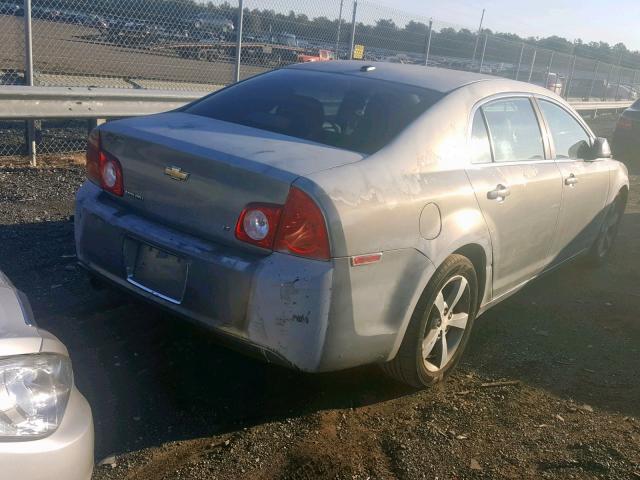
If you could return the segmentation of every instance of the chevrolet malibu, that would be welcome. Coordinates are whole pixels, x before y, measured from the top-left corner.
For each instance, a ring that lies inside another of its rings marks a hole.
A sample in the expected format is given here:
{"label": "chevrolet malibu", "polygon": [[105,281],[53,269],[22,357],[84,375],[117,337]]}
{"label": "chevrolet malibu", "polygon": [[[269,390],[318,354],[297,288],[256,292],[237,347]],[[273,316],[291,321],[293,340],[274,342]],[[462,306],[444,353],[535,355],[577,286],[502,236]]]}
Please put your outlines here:
{"label": "chevrolet malibu", "polygon": [[57,338],[45,331],[36,327],[28,300],[22,293],[16,290],[8,279],[0,271],[0,478],[22,480],[89,480],[92,476],[94,437],[92,415],[88,403],[74,385],[72,369],[67,350]]}
{"label": "chevrolet malibu", "polygon": [[314,373],[379,362],[390,375],[418,388],[439,381],[456,365],[465,347],[475,318],[544,272],[584,253],[597,264],[607,257],[625,206],[628,189],[627,170],[611,157],[607,141],[597,137],[567,103],[548,90],[528,84],[476,74],[414,66],[343,61],[297,65],[250,78],[172,112],[108,123],[91,132],[87,156],[88,179],[77,194],[75,233],[79,261],[95,275],[211,328],[238,347],[272,361]]}

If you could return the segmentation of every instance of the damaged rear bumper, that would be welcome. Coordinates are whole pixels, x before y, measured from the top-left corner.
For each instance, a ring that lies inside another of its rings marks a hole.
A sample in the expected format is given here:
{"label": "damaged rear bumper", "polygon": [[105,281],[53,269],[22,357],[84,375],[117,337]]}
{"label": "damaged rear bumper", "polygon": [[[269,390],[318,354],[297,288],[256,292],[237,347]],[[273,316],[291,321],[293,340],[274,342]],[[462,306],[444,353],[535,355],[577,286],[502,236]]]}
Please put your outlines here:
{"label": "damaged rear bumper", "polygon": [[[434,267],[422,254],[413,249],[386,251],[381,262],[353,269],[346,257],[317,261],[280,253],[256,254],[201,239],[167,227],[128,210],[90,183],[85,183],[76,197],[75,236],[78,260],[84,267],[122,288],[211,329],[234,348],[272,362],[309,372],[333,371],[371,363],[387,361],[395,355],[415,305]],[[129,280],[136,245],[148,245],[189,262],[181,301],[171,301]]]}
{"label": "damaged rear bumper", "polygon": [[[237,251],[233,248],[206,241],[171,229],[133,213],[125,212],[92,184],[86,183],[77,194],[75,231],[78,260],[86,269],[120,287],[212,329],[234,348],[251,353],[271,362],[308,371],[319,370],[329,313],[333,263],[309,260],[283,254],[262,255]],[[175,301],[131,281],[130,274],[136,245],[148,245],[185,260],[189,265],[181,301]]]}

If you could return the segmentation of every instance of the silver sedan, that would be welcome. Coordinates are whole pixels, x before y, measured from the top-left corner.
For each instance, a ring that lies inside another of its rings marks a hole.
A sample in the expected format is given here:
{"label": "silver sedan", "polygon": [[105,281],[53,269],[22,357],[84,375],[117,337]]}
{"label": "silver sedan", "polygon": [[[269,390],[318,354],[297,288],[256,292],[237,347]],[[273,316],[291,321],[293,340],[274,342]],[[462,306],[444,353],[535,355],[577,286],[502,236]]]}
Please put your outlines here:
{"label": "silver sedan", "polygon": [[459,361],[476,317],[543,273],[583,253],[597,264],[609,253],[626,201],[629,186],[626,167],[612,159],[607,141],[597,137],[568,104],[550,91],[528,84],[483,75],[415,66],[353,62],[322,62],[288,67],[237,83],[174,112],[118,121],[101,126],[90,135],[87,158],[88,180],[78,192],[75,222],[78,259],[92,274],[205,325],[245,351],[266,359],[313,373],[379,362],[391,376],[420,387],[441,380]]}
{"label": "silver sedan", "polygon": [[0,271],[0,479],[39,480],[90,480],[93,468],[94,431],[91,411],[87,402],[74,385],[72,369],[67,350],[59,340],[49,333],[36,327],[28,301],[22,293],[16,290],[6,277]]}

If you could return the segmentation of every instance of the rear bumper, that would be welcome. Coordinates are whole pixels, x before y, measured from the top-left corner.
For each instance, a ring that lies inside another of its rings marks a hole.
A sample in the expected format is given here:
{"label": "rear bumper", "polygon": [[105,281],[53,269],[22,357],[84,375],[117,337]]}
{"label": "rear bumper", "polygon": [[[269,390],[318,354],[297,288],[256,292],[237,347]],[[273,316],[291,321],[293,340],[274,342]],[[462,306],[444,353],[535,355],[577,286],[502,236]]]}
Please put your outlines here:
{"label": "rear bumper", "polygon": [[[267,360],[309,371],[319,370],[328,317],[333,267],[331,262],[314,261],[281,254],[263,255],[241,252],[236,249],[206,241],[166,227],[135,214],[124,212],[122,206],[112,200],[91,183],[85,183],[78,193],[76,201],[75,234],[78,261],[88,269],[127,290],[214,330],[242,350],[253,352]],[[189,264],[183,299],[179,304],[168,301],[127,281],[127,270],[132,242],[149,244],[187,260]]]}
{"label": "rear bumper", "polygon": [[[269,361],[310,372],[328,371],[388,360],[394,355],[420,293],[435,268],[425,257],[412,249],[387,252],[380,264],[351,268],[348,258],[335,258],[328,262],[310,260],[279,253],[261,255],[206,241],[161,225],[128,211],[91,183],[85,183],[78,192],[76,200],[75,235],[78,260],[88,269],[129,291],[211,329],[230,342],[231,346]],[[190,264],[181,303],[170,302],[127,281],[129,246],[132,241],[151,245],[187,260]]]}
{"label": "rear bumper", "polygon": [[32,441],[10,442],[0,442],[0,478],[27,480],[49,480],[54,479],[77,480],[89,480],[92,474],[93,464],[94,431],[90,407],[84,397],[74,388],[71,393],[64,417],[58,429],[48,437]]}

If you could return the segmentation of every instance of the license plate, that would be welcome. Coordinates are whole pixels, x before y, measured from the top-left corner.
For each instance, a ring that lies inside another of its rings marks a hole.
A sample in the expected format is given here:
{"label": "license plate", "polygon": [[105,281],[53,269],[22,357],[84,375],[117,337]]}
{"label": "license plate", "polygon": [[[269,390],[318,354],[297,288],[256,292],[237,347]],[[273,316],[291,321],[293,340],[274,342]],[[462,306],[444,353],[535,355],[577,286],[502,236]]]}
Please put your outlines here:
{"label": "license plate", "polygon": [[188,271],[188,262],[182,258],[141,242],[138,247],[134,269],[128,278],[129,282],[152,294],[175,304],[180,304],[183,299]]}

